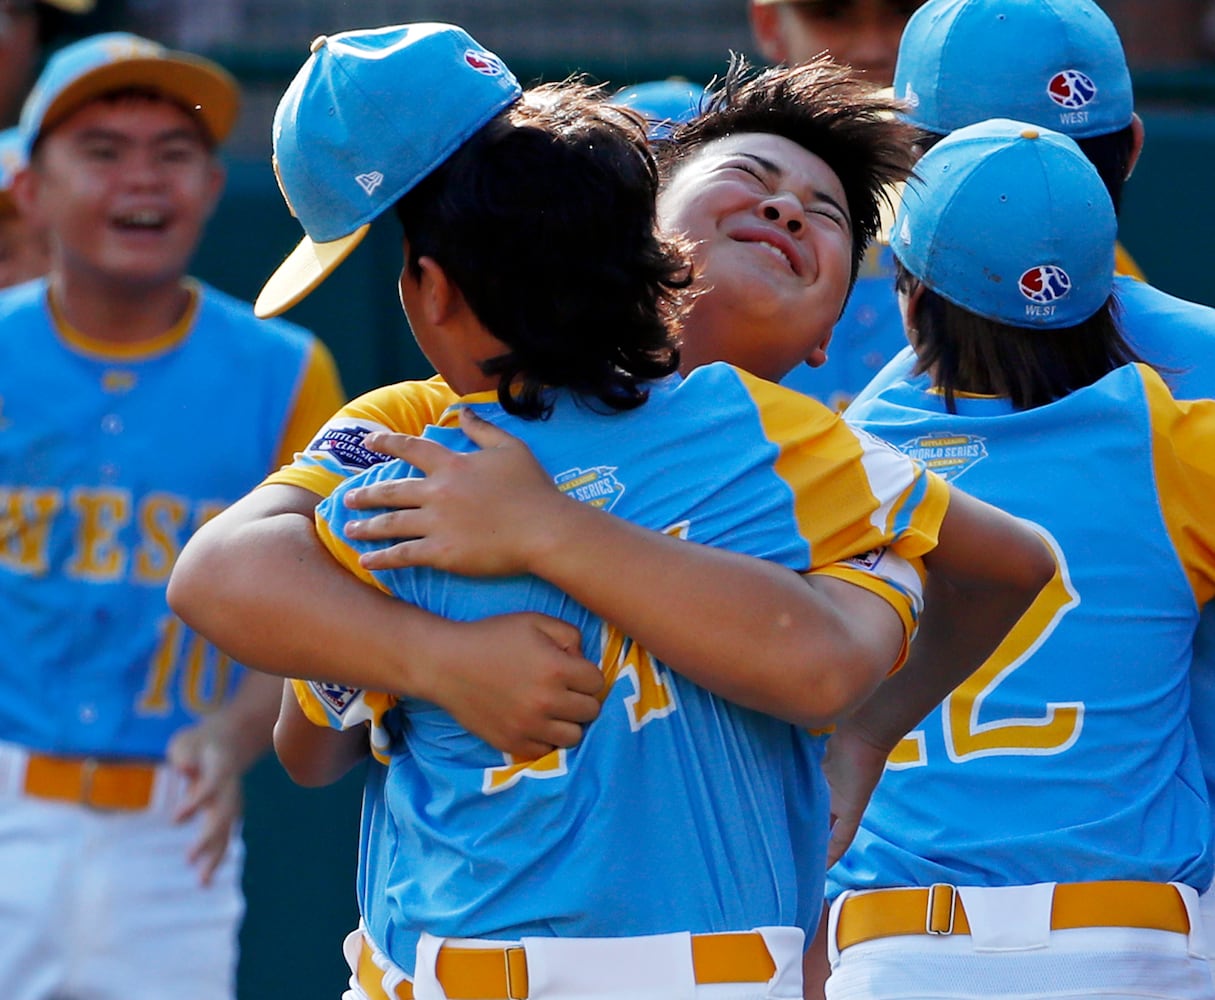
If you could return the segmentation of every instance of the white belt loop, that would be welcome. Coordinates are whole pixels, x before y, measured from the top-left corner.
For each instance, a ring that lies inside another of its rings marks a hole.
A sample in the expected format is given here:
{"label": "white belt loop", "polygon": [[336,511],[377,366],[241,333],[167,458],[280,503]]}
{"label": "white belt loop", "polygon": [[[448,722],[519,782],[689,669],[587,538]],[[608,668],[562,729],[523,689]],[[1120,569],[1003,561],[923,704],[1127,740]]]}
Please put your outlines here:
{"label": "white belt loop", "polygon": [[1189,932],[1187,938],[1187,952],[1190,957],[1206,960],[1212,958],[1209,952],[1202,911],[1197,890],[1190,886],[1176,882],[1170,882],[1178,893],[1185,908],[1189,922]]}
{"label": "white belt loop", "polygon": [[838,945],[838,927],[841,910],[846,899],[856,894],[855,890],[845,890],[830,905],[827,916],[827,942],[829,963],[832,970],[839,964],[840,952]]}
{"label": "white belt loop", "polygon": [[804,994],[802,957],[806,947],[805,932],[802,928],[783,926],[753,928],[762,936],[776,967],[773,976],[768,985],[768,996],[774,1000],[801,1000]]}
{"label": "white belt loop", "polygon": [[28,760],[28,752],[20,745],[5,741],[0,741],[0,794],[7,795],[20,794],[24,786],[26,764]]}

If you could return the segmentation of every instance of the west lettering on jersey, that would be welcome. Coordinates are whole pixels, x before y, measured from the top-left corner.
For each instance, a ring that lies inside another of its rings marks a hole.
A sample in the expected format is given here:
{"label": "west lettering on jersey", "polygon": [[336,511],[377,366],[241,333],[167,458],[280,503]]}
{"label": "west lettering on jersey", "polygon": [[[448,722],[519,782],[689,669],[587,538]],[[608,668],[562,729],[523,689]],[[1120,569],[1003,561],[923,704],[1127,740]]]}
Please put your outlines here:
{"label": "west lettering on jersey", "polygon": [[[130,581],[151,585],[164,585],[188,536],[224,508],[224,502],[213,500],[199,501],[165,492],[156,492],[136,497],[128,490],[111,487],[80,487],[67,491],[38,487],[0,487],[0,567],[31,578],[46,575],[57,560],[61,560],[67,577],[98,583]],[[52,553],[64,533],[71,537],[66,553]]]}

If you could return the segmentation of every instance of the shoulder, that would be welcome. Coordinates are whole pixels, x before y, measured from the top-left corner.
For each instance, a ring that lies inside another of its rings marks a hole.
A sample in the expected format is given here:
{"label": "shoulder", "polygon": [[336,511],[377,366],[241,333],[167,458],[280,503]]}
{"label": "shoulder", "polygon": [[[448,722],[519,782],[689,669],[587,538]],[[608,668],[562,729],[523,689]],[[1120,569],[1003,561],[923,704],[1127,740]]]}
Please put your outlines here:
{"label": "shoulder", "polygon": [[298,349],[311,346],[317,339],[315,334],[303,327],[282,319],[263,320],[255,316],[251,304],[203,282],[196,282],[199,289],[199,313],[196,325],[199,330],[228,329],[258,341],[288,345]]}
{"label": "shoulder", "polygon": [[0,322],[7,324],[20,322],[22,320],[46,315],[46,279],[37,279],[0,290]]}
{"label": "shoulder", "polygon": [[1197,328],[1208,332],[1215,337],[1215,308],[1174,296],[1146,282],[1127,277],[1120,277],[1115,279],[1115,292],[1123,323],[1130,332],[1135,333],[1141,325],[1156,320],[1166,320],[1170,323],[1183,322],[1191,328]]}
{"label": "shoulder", "polygon": [[359,439],[372,429],[420,435],[428,425],[438,424],[444,412],[460,398],[439,376],[426,380],[405,381],[373,389],[349,401],[327,424],[327,428],[346,432],[357,431]]}

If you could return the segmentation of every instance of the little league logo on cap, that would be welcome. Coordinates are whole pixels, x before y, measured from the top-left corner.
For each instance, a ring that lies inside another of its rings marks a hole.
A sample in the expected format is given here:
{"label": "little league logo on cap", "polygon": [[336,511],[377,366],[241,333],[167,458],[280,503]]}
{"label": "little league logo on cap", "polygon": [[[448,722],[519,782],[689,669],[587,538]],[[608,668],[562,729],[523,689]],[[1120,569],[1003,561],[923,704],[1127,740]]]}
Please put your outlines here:
{"label": "little league logo on cap", "polygon": [[325,279],[363,239],[371,223],[439,166],[469,138],[522,95],[521,87],[503,63],[456,26],[438,23],[414,23],[320,37],[312,43],[312,53],[286,91],[277,108],[273,125],[274,167],[285,201],[304,229],[305,237],[265,284],[255,304],[255,312],[263,318],[277,315],[299,302]]}
{"label": "little league logo on cap", "polygon": [[1046,305],[1061,300],[1070,292],[1072,285],[1071,278],[1063,268],[1057,265],[1040,265],[1031,268],[1021,275],[1018,284],[1021,293],[1028,301],[1041,305]]}
{"label": "little league logo on cap", "polygon": [[1078,110],[1090,104],[1097,97],[1097,88],[1092,79],[1079,70],[1067,70],[1052,77],[1047,87],[1049,98],[1061,107],[1071,110]]}
{"label": "little league logo on cap", "polygon": [[229,135],[239,113],[240,95],[236,80],[216,63],[189,53],[172,51],[155,42],[129,33],[115,32],[95,35],[64,47],[51,57],[22,108],[19,127],[27,154],[39,138],[88,101],[127,88],[150,89],[194,112],[215,142],[220,142]]}
{"label": "little league logo on cap", "polygon": [[477,51],[469,50],[464,55],[465,62],[475,70],[487,76],[499,76],[507,72],[504,64],[494,54],[481,50]]}
{"label": "little league logo on cap", "polygon": [[958,306],[985,318],[1023,328],[1062,328],[1076,325],[1100,310],[1112,291],[1117,222],[1108,193],[1096,170],[1071,138],[1021,122],[998,119],[959,129],[935,145],[917,164],[915,178],[906,185],[891,249],[907,269],[928,288]]}
{"label": "little league logo on cap", "polygon": [[910,17],[901,39],[893,91],[909,104],[905,118],[924,129],[941,134],[994,117],[1020,120],[1082,139],[1115,132],[1129,124],[1134,113],[1131,80],[1120,38],[1111,20],[1093,0],[929,0]]}

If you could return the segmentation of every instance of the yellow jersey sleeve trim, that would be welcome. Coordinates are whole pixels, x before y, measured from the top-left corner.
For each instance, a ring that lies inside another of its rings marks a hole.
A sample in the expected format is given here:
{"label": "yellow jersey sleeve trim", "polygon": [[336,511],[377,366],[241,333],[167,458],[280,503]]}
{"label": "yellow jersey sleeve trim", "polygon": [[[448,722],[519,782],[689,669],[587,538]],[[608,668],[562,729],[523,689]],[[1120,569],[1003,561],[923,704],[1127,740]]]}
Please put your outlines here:
{"label": "yellow jersey sleeve trim", "polygon": [[[324,425],[337,421],[369,422],[390,431],[419,435],[430,425],[439,425],[444,413],[458,398],[441,377],[435,376],[427,380],[403,382],[374,389],[352,400],[335,412],[331,410],[324,415]],[[282,484],[300,487],[323,497],[327,496],[351,474],[306,461],[284,465],[266,477],[260,485]],[[310,430],[311,437],[305,446],[320,433],[323,423],[317,422]]]}
{"label": "yellow jersey sleeve trim", "polygon": [[879,547],[889,547],[905,559],[917,558],[936,546],[940,526],[948,506],[948,486],[926,468],[887,443],[853,427],[825,407],[797,393],[738,372],[756,405],[765,436],[779,448],[774,470],[793,492],[795,516],[803,535],[811,544],[811,568],[821,567]]}
{"label": "yellow jersey sleeve trim", "polygon": [[[951,488],[943,478],[925,468],[922,472],[923,496],[919,501],[909,527],[890,545],[891,549],[904,558],[910,560],[917,559],[936,548],[939,543],[939,531],[947,513],[951,497]],[[887,529],[893,532],[897,526],[893,524]],[[909,501],[906,495],[902,502],[903,506]]]}
{"label": "yellow jersey sleeve trim", "polygon": [[341,474],[315,466],[307,467],[292,465],[286,465],[267,476],[259,485],[279,484],[295,486],[305,489],[323,498],[332,493],[347,477]]}
{"label": "yellow jersey sleeve trim", "polygon": [[862,588],[885,600],[897,614],[903,626],[903,636],[901,648],[888,674],[894,674],[903,666],[908,656],[911,642],[917,626],[917,619],[911,600],[907,594],[887,581],[871,574],[851,569],[844,564],[839,563],[813,570],[814,573],[839,579]]}
{"label": "yellow jersey sleeve trim", "polygon": [[1180,558],[1199,606],[1207,603],[1215,594],[1215,400],[1179,402],[1172,397],[1160,376],[1146,365],[1136,365],[1142,374],[1151,422],[1153,463],[1160,506],[1168,534]]}
{"label": "yellow jersey sleeve trim", "polygon": [[328,729],[332,728],[329,716],[313,689],[307,681],[291,678],[290,682],[294,696],[303,713],[310,723],[321,728]]}

